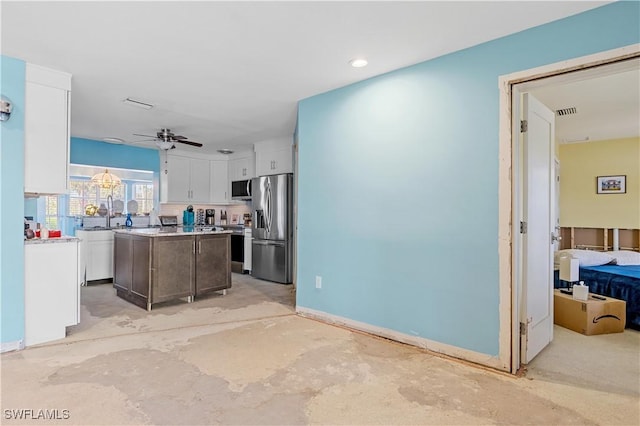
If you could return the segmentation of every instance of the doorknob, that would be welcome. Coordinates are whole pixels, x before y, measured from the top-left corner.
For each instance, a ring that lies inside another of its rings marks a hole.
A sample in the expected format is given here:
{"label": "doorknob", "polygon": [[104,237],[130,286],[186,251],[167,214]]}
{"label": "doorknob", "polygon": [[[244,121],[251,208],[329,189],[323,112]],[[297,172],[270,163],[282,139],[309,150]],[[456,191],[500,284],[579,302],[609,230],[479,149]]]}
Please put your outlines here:
{"label": "doorknob", "polygon": [[551,241],[552,243],[556,241],[558,241],[558,242],[562,240],[562,237],[560,236],[555,235],[555,233],[551,233]]}

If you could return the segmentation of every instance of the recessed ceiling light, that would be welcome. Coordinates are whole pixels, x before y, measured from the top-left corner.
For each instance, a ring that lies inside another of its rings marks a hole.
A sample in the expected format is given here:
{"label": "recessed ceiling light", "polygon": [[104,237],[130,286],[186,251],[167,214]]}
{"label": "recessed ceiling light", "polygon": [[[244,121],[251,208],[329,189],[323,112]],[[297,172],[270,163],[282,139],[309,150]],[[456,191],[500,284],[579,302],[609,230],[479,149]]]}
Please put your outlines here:
{"label": "recessed ceiling light", "polygon": [[135,106],[140,108],[147,109],[147,110],[153,108],[154,105],[144,102],[138,100],[130,99],[132,98],[127,98],[122,102],[128,105]]}
{"label": "recessed ceiling light", "polygon": [[123,144],[124,142],[124,140],[119,138],[110,137],[106,137],[102,139],[105,142],[116,144]]}
{"label": "recessed ceiling light", "polygon": [[368,61],[366,59],[362,58],[356,58],[349,61],[349,62],[351,66],[357,68],[364,67],[368,65]]}
{"label": "recessed ceiling light", "polygon": [[229,155],[227,154],[231,154],[235,151],[228,149],[219,149],[218,152],[222,154]]}

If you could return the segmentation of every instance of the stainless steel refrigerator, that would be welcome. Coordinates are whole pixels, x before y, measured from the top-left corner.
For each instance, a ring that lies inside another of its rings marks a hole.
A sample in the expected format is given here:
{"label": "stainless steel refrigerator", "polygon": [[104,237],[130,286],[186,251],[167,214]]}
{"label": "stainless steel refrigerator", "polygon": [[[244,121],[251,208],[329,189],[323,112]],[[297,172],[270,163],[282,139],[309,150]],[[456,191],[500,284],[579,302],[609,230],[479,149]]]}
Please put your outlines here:
{"label": "stainless steel refrigerator", "polygon": [[279,175],[264,176],[252,179],[252,209],[253,213],[252,232],[252,268],[251,275],[258,278],[285,284],[293,283],[293,180],[292,174],[283,174]]}

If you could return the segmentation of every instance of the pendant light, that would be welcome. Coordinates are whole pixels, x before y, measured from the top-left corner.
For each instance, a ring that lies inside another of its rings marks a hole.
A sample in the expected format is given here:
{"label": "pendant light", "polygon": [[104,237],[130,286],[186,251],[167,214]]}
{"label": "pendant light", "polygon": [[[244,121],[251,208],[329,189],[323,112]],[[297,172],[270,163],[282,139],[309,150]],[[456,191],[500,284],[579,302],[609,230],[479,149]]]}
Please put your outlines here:
{"label": "pendant light", "polygon": [[91,182],[105,189],[109,189],[114,190],[112,189],[120,185],[121,185],[121,179],[115,175],[109,172],[106,168],[104,173],[99,173],[95,175],[91,178]]}

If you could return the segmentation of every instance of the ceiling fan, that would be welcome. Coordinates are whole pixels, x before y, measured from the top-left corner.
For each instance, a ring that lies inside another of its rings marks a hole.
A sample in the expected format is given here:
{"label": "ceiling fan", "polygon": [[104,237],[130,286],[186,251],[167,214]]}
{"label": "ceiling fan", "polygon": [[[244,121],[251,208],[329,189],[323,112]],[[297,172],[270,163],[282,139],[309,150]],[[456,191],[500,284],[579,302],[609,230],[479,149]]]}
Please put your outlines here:
{"label": "ceiling fan", "polygon": [[175,148],[175,143],[180,143],[192,146],[198,147],[202,147],[204,144],[197,142],[188,140],[186,136],[176,135],[168,128],[164,128],[156,133],[156,136],[140,134],[133,134],[136,136],[141,136],[151,138],[151,139],[140,141],[137,142],[150,141],[155,141],[157,146],[164,151]]}

